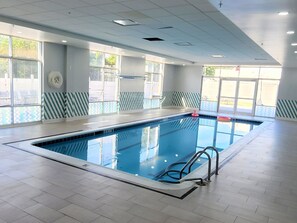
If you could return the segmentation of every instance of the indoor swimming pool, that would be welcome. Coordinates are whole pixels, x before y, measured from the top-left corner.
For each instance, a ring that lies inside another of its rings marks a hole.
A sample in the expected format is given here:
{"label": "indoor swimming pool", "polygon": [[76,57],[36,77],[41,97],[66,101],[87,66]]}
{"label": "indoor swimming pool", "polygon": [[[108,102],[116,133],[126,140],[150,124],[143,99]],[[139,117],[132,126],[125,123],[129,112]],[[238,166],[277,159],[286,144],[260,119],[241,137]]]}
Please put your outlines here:
{"label": "indoor swimming pool", "polygon": [[[207,146],[214,146],[221,152],[240,139],[261,124],[260,122],[250,122],[238,120],[234,120],[227,122],[218,121],[215,117],[201,116],[198,118],[183,115],[178,117],[164,119],[144,124],[140,124],[128,127],[111,129],[91,133],[56,139],[51,141],[45,141],[34,143],[36,150],[40,150],[39,146],[49,151],[86,161],[89,163],[126,173],[139,177],[143,177],[152,180],[159,181],[158,176],[171,164],[177,162],[186,161],[196,152]],[[206,157],[202,156],[193,167],[196,168],[206,162]],[[209,151],[211,157],[215,156]]]}

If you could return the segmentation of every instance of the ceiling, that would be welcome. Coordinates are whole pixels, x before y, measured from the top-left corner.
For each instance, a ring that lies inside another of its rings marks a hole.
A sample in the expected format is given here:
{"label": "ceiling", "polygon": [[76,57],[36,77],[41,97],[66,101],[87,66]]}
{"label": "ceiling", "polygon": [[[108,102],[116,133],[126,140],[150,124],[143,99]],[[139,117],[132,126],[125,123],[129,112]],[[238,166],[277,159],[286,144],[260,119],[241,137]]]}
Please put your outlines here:
{"label": "ceiling", "polygon": [[[271,55],[281,64],[285,67],[297,67],[297,54],[293,52],[297,51],[297,46],[291,46],[291,43],[297,42],[297,0],[252,0],[246,1],[236,0],[238,1],[230,0],[222,0],[223,6],[219,7],[218,0],[210,0],[210,2],[244,32],[256,43],[267,52]],[[287,16],[281,16],[277,14],[284,11],[290,12]],[[288,35],[286,31],[295,31],[294,35]]]}
{"label": "ceiling", "polygon": [[[258,0],[242,1],[222,0],[223,4],[221,8],[217,5],[220,0],[172,0],[8,0],[0,0],[0,21],[5,22],[0,24],[0,32],[5,31],[4,26],[10,34],[17,35],[17,27],[25,26],[31,28],[27,33],[27,37],[31,36],[40,40],[59,42],[67,37],[68,44],[92,48],[96,47],[95,42],[113,46],[121,54],[138,52],[137,57],[150,54],[169,59],[174,63],[174,57],[181,63],[210,64],[245,64],[276,65],[280,63],[292,67],[297,66],[295,62],[296,58],[290,44],[294,35],[290,37],[286,34],[287,29],[293,29],[297,0]],[[111,21],[117,19],[131,19],[139,23],[139,25],[126,27],[118,25]],[[281,18],[276,13],[281,10],[289,10],[293,11],[285,18]],[[160,42],[150,42],[142,38],[157,37],[165,40]],[[223,55],[223,58],[212,58],[215,54]],[[186,42],[190,43],[190,46],[178,46]],[[18,25],[7,27],[7,23]]]}

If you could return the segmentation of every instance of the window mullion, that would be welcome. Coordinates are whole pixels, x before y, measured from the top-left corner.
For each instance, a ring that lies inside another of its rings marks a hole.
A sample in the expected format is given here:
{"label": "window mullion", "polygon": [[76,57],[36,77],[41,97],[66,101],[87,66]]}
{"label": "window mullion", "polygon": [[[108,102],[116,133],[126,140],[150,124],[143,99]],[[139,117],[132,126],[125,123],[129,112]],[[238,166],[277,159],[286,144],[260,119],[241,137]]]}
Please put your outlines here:
{"label": "window mullion", "polygon": [[8,61],[9,63],[9,67],[8,71],[10,78],[10,102],[11,110],[10,108],[11,116],[11,124],[14,124],[14,89],[13,80],[12,63],[12,39],[9,35],[9,57]]}

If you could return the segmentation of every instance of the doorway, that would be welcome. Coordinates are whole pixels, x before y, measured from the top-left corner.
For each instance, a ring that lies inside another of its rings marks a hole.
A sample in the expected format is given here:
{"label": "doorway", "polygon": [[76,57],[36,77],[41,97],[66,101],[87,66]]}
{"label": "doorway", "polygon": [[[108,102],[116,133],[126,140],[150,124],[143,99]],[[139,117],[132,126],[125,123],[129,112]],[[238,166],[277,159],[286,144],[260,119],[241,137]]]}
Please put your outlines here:
{"label": "doorway", "polygon": [[242,80],[234,79],[221,79],[219,97],[218,113],[222,113],[237,114],[250,115],[254,114],[255,106],[255,98],[257,86],[257,80],[253,79],[240,79]]}

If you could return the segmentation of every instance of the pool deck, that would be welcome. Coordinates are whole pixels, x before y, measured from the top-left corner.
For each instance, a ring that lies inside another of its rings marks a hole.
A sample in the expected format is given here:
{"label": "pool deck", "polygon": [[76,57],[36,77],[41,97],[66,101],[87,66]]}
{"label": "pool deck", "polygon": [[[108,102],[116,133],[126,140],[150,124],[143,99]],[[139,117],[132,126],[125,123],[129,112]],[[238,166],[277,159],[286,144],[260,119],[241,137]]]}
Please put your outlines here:
{"label": "pool deck", "polygon": [[49,222],[62,223],[92,222],[109,223],[115,222],[146,223],[185,223],[189,222],[204,223],[296,223],[297,215],[297,122],[281,121],[277,120],[271,123],[243,148],[239,154],[221,168],[219,176],[213,176],[210,184],[204,187],[199,187],[184,199],[179,199],[148,190],[72,167],[29,153],[9,147],[4,143],[43,137],[83,130],[88,130],[136,121],[142,121],[150,118],[154,119],[160,117],[182,113],[188,111],[177,109],[163,109],[132,113],[122,113],[118,115],[110,115],[59,123],[38,124],[29,126],[0,129],[0,223],[10,222],[21,223]]}

